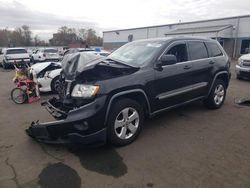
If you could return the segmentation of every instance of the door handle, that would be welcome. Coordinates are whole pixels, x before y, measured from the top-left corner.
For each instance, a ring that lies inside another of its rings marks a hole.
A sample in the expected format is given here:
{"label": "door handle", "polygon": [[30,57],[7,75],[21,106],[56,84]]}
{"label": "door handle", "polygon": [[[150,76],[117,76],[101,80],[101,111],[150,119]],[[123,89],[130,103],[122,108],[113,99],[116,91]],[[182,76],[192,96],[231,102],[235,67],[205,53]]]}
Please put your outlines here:
{"label": "door handle", "polygon": [[209,63],[210,64],[214,64],[215,62],[211,60]]}
{"label": "door handle", "polygon": [[185,64],[184,69],[187,69],[185,70],[192,68],[192,65],[186,65]]}

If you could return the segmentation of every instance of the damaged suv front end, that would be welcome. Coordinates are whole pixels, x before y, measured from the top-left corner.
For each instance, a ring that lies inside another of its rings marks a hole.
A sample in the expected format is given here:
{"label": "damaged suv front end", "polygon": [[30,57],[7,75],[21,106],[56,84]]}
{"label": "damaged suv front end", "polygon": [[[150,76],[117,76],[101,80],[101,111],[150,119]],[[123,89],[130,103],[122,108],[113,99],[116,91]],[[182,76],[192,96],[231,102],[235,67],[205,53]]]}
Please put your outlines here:
{"label": "damaged suv front end", "polygon": [[57,121],[42,123],[38,122],[32,122],[31,126],[26,131],[27,134],[38,141],[46,143],[68,143],[97,144],[106,142],[107,131],[105,125],[105,120],[107,97],[107,87],[104,83],[111,78],[118,77],[124,74],[127,74],[137,69],[130,66],[115,62],[107,57],[102,57],[86,53],[78,53],[74,54],[70,54],[66,57],[64,59],[62,63],[62,71],[60,81],[61,82],[59,90],[60,90],[58,98],[54,98],[42,103],[50,113]]}

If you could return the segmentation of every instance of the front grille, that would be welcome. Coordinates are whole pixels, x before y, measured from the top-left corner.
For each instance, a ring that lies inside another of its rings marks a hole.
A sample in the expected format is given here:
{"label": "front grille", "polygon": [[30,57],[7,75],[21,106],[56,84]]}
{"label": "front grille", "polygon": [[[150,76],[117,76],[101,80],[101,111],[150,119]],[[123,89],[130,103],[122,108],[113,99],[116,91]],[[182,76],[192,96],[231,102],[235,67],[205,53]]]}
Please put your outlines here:
{"label": "front grille", "polygon": [[243,66],[250,67],[250,60],[244,60],[242,64]]}
{"label": "front grille", "polygon": [[240,71],[240,76],[245,77],[246,77],[250,78],[250,72],[248,72]]}

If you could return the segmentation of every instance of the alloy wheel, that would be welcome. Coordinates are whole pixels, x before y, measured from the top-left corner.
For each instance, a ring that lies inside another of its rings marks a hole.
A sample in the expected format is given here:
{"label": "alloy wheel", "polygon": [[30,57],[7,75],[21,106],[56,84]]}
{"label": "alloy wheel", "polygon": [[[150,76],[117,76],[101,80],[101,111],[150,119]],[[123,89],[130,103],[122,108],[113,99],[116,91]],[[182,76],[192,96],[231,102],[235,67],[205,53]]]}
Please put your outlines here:
{"label": "alloy wheel", "polygon": [[222,84],[220,84],[216,86],[214,93],[214,101],[216,105],[220,105],[223,101],[224,100],[225,90]]}
{"label": "alloy wheel", "polygon": [[124,140],[131,138],[136,132],[139,126],[139,114],[135,109],[131,107],[127,107],[121,111],[120,112],[117,116],[115,120],[115,132],[117,136],[121,139],[126,139]]}

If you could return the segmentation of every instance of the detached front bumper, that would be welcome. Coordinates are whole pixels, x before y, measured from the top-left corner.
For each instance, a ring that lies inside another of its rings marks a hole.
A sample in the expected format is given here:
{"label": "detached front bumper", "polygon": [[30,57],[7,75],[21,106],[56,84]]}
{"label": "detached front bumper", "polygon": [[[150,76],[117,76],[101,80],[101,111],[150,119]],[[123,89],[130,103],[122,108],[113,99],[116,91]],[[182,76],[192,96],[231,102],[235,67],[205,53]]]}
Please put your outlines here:
{"label": "detached front bumper", "polygon": [[25,130],[27,134],[34,139],[40,142],[55,144],[80,143],[85,145],[90,144],[101,144],[106,142],[107,129],[104,125],[105,111],[104,112],[105,97],[100,97],[92,102],[79,108],[72,110],[67,113],[61,110],[60,109],[61,102],[57,99],[53,98],[46,102],[42,103],[43,107],[44,105],[53,117],[60,120],[43,123],[38,122],[32,122],[31,126]]}

